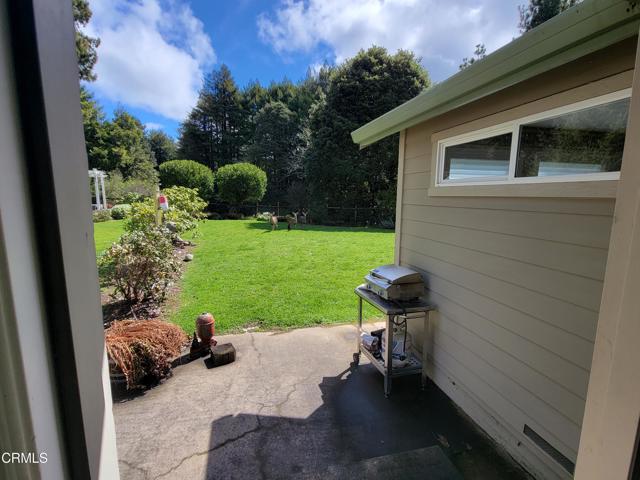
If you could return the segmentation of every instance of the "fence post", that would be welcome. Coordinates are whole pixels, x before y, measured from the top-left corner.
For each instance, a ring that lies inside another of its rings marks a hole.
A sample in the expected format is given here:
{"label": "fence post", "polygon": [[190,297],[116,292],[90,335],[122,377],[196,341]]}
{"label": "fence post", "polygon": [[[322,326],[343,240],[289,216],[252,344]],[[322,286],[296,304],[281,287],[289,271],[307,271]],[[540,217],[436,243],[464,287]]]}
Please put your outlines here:
{"label": "fence post", "polygon": [[257,217],[259,213],[259,206],[257,202],[256,205],[256,211],[255,216]]}
{"label": "fence post", "polygon": [[357,216],[358,208],[359,207],[355,206],[354,211],[354,226],[357,226]]}
{"label": "fence post", "polygon": [[280,216],[280,202],[277,202],[277,216]]}

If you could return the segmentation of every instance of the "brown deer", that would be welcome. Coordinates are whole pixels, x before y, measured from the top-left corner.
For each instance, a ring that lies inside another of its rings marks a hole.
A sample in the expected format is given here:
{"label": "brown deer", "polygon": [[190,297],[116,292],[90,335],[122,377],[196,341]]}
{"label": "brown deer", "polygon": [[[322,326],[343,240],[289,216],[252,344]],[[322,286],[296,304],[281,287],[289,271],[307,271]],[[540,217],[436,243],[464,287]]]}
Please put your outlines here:
{"label": "brown deer", "polygon": [[285,218],[288,224],[287,229],[290,231],[294,225],[295,226],[298,222],[298,215],[297,211],[285,216]]}
{"label": "brown deer", "polygon": [[272,212],[270,215],[270,219],[271,229],[272,231],[278,228],[278,218],[275,212]]}

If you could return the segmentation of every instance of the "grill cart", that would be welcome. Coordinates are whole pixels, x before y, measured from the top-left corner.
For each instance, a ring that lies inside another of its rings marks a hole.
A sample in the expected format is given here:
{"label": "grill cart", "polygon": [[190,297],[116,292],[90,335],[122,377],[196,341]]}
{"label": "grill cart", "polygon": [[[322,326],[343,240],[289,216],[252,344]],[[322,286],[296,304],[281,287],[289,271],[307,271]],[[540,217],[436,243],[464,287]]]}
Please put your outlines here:
{"label": "grill cart", "polygon": [[[426,357],[426,343],[429,312],[435,308],[419,298],[413,298],[409,300],[399,300],[392,298],[383,298],[380,293],[385,296],[394,297],[380,290],[379,285],[372,285],[370,278],[366,278],[367,283],[359,286],[355,290],[358,300],[357,341],[357,349],[353,356],[355,366],[359,364],[360,357],[363,353],[384,377],[384,388],[385,398],[390,396],[393,378],[408,375],[421,374],[423,389],[426,382],[426,372],[423,368],[423,364]],[[362,318],[363,300],[383,313],[386,319],[384,332],[372,332],[373,336],[362,329]],[[405,348],[407,340],[407,322],[422,320],[424,324],[422,358],[418,358],[416,352],[411,348]],[[385,280],[389,281],[389,292],[393,291],[403,279],[390,276]],[[402,331],[402,337],[398,336],[394,342],[394,329],[399,335]],[[410,288],[414,288],[415,278],[412,278]]]}

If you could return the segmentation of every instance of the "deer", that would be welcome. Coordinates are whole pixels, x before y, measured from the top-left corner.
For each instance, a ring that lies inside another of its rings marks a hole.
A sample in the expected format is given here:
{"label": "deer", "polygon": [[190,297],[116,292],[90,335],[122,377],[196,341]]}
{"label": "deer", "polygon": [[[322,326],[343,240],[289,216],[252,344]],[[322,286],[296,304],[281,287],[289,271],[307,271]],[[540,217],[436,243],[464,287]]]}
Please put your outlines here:
{"label": "deer", "polygon": [[278,218],[275,212],[273,212],[270,214],[270,218],[271,230],[273,231],[278,228]]}
{"label": "deer", "polygon": [[297,211],[285,216],[285,218],[288,224],[287,229],[289,232],[298,222],[298,215]]}
{"label": "deer", "polygon": [[308,211],[307,211],[304,209],[300,210],[302,211],[297,212],[297,217],[298,223],[302,224],[306,224],[307,222],[307,217]]}

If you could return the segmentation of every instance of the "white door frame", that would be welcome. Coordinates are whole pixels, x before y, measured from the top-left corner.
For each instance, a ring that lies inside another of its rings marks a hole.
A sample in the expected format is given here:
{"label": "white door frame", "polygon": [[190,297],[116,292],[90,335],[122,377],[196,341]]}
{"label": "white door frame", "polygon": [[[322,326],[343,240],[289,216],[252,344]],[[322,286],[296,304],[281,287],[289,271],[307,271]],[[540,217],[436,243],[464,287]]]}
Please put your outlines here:
{"label": "white door frame", "polygon": [[575,474],[576,480],[628,480],[633,475],[640,414],[640,135],[640,44],[637,50],[632,94],[623,159],[615,209],[604,284],[585,410]]}
{"label": "white door frame", "polygon": [[[2,166],[12,164],[13,184],[9,185],[4,168],[0,184],[10,186],[0,192],[0,277],[6,276],[8,285],[2,284],[2,298],[9,297],[14,308],[0,311],[3,327],[19,340],[20,351],[15,364],[1,366],[14,378],[15,387],[3,393],[0,403],[3,411],[30,412],[31,425],[23,425],[33,435],[38,452],[52,453],[51,462],[13,468],[12,478],[30,478],[23,473],[35,471],[34,478],[119,479],[110,385],[104,340],[87,174],[88,168],[80,105],[72,3],[68,0],[22,0],[4,2],[0,11],[0,25],[9,26],[0,32],[0,49],[8,54],[1,74],[10,78],[0,89],[1,101],[14,109],[2,112],[3,134],[14,127],[13,143],[0,143]],[[12,432],[0,420],[0,434],[7,435]],[[22,239],[11,236],[23,222]],[[11,261],[21,263],[24,268],[12,268]],[[9,269],[2,262],[3,257],[9,259]],[[25,276],[36,280],[29,283],[23,281]],[[32,304],[31,314],[24,308]]]}

